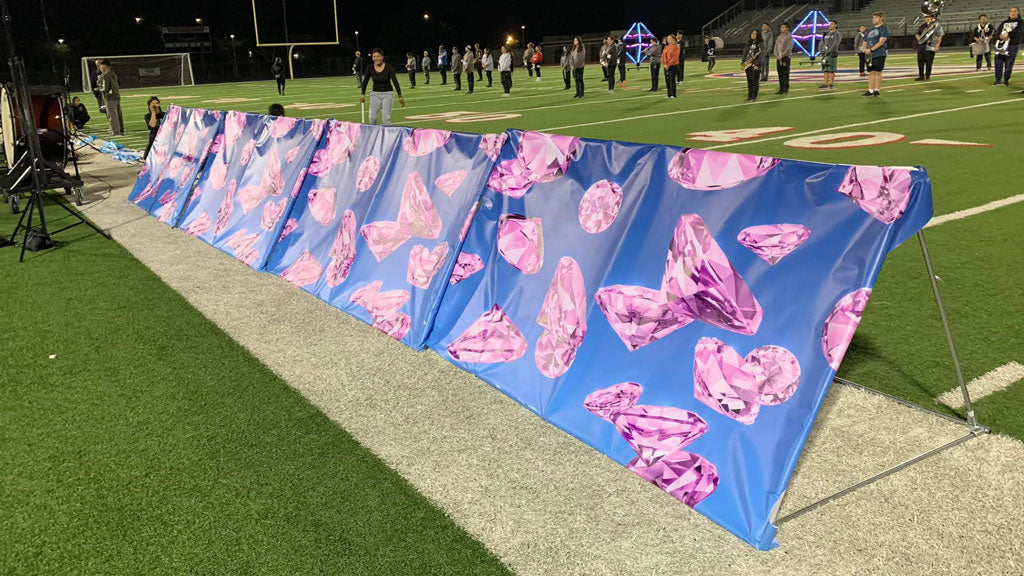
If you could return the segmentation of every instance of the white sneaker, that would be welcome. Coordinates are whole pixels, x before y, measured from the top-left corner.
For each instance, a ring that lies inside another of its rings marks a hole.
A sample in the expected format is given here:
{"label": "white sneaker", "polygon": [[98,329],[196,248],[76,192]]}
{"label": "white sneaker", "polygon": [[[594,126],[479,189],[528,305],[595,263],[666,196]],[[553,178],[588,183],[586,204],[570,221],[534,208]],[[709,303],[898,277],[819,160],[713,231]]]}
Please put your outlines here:
{"label": "white sneaker", "polygon": [[503,95],[502,93],[502,97],[508,97],[511,95],[507,93],[504,93]]}
{"label": "white sneaker", "polygon": [[535,80],[536,82],[540,82],[541,80],[540,76],[539,78],[538,76]]}
{"label": "white sneaker", "polygon": [[613,94],[614,92],[614,90],[608,90],[607,93],[609,94]]}

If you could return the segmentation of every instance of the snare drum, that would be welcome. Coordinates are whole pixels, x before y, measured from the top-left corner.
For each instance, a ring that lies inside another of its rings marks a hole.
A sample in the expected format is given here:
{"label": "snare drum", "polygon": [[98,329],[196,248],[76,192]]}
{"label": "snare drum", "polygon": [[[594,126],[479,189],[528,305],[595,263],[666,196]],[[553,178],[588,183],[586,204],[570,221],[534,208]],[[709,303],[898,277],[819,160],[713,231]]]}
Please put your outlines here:
{"label": "snare drum", "polygon": [[[41,151],[44,158],[62,168],[67,165],[69,150],[67,139],[67,125],[65,117],[65,98],[62,91],[58,87],[38,86],[29,86],[29,90]],[[18,104],[14,96],[12,86],[8,84],[0,88],[0,119],[3,131],[3,150],[10,168],[25,151],[25,145],[22,139],[23,131],[18,120]]]}

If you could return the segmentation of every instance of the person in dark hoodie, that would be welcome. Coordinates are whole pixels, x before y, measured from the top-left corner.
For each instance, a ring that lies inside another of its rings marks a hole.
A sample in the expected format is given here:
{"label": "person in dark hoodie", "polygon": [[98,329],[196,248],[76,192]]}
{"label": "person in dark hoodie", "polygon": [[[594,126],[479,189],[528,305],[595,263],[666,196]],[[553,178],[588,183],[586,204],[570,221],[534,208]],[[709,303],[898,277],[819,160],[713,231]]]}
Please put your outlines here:
{"label": "person in dark hoodie", "polygon": [[285,92],[285,72],[281,58],[276,57],[271,69],[272,74],[276,81],[278,94],[283,96]]}
{"label": "person in dark hoodie", "polygon": [[606,37],[605,42],[608,48],[607,53],[605,57],[607,62],[608,73],[607,77],[608,83],[608,93],[614,93],[615,77],[619,56],[613,37],[609,35]]}
{"label": "person in dark hoodie", "polygon": [[656,39],[651,45],[644,49],[644,54],[648,55],[651,77],[651,87],[650,92],[658,92],[661,64],[661,56],[663,49],[661,43]]}
{"label": "person in dark hoodie", "polygon": [[573,46],[569,54],[569,59],[576,90],[575,99],[582,99],[584,96],[584,69],[586,61],[586,49],[580,37],[576,36],[573,40]]}
{"label": "person in dark hoodie", "polygon": [[756,100],[759,90],[760,76],[761,76],[759,68],[762,61],[761,51],[763,47],[763,41],[760,30],[752,30],[749,41],[745,44],[743,55],[741,60],[743,69],[746,75],[747,80],[748,96],[745,102],[752,102]]}
{"label": "person in dark hoodie", "polygon": [[438,70],[442,79],[441,85],[447,85],[447,74],[449,62],[448,59],[448,54],[443,44],[440,44],[438,52],[438,58],[437,62],[438,66]]}
{"label": "person in dark hoodie", "polygon": [[467,95],[474,93],[474,73],[476,60],[473,48],[469,44],[465,48],[465,52],[463,58],[463,68],[466,74],[468,87]]}
{"label": "person in dark hoodie", "polygon": [[453,45],[451,56],[451,71],[453,75],[455,86],[454,91],[461,91],[462,89],[461,75],[463,71],[463,58],[458,54],[457,45]]}
{"label": "person in dark hoodie", "polygon": [[996,27],[994,34],[996,52],[995,75],[995,85],[1009,86],[1009,81],[1024,33],[1024,20],[1021,19],[1019,7],[1010,7],[1009,12],[1009,17]]}

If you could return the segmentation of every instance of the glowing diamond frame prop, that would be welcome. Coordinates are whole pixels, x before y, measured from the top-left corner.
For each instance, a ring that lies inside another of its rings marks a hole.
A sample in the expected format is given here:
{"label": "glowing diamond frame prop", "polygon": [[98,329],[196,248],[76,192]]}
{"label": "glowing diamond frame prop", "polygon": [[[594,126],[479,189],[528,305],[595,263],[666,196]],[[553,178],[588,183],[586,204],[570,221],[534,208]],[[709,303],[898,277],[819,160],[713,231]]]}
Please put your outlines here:
{"label": "glowing diamond frame prop", "polygon": [[820,45],[824,35],[824,32],[828,30],[830,21],[820,10],[813,10],[808,13],[793,30],[793,40],[794,44],[813,61],[820,55]]}
{"label": "glowing diamond frame prop", "polygon": [[638,65],[649,57],[643,52],[647,47],[651,46],[658,40],[643,23],[638,21],[632,24],[628,31],[622,38],[624,45],[626,55],[633,63]]}

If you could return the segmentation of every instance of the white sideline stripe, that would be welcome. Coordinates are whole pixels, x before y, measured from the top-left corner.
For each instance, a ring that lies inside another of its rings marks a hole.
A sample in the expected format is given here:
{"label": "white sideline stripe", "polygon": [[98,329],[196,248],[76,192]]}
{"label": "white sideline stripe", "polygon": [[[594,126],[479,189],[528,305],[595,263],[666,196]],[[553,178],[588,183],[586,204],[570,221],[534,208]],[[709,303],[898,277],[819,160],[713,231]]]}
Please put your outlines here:
{"label": "white sideline stripe", "polygon": [[[987,396],[1004,389],[1015,383],[1024,379],[1024,365],[1012,361],[971,380],[967,385],[972,401],[976,401]],[[964,405],[961,391],[958,387],[944,393],[937,398],[938,402],[953,408],[960,408]]]}
{"label": "white sideline stripe", "polygon": [[968,90],[965,92],[969,93],[973,93],[985,91],[982,89],[971,89],[973,90]]}
{"label": "white sideline stripe", "polygon": [[[634,116],[570,125],[538,129],[538,131],[548,132],[552,131],[630,121],[668,116],[727,109],[738,107],[758,105],[781,102],[777,99],[756,101],[751,103],[738,103],[660,113]],[[819,97],[832,94],[848,94],[859,93],[862,88],[837,92],[821,93],[787,98],[786,101],[791,101]],[[963,74],[959,74],[955,77],[936,81],[936,82],[947,82],[963,80]],[[893,86],[913,86],[913,84],[897,84]],[[1010,101],[1024,101],[1019,99]],[[759,142],[758,139],[752,142]]]}
{"label": "white sideline stripe", "polygon": [[931,90],[926,90],[922,92],[927,93],[942,91],[940,90],[942,89],[929,89]]}
{"label": "white sideline stripe", "polygon": [[904,90],[901,88],[897,88],[899,89],[887,90],[886,89],[886,93],[892,93],[901,92]]}
{"label": "white sideline stripe", "polygon": [[1024,99],[1020,98],[1012,98],[1003,100],[953,108],[918,113],[907,115],[873,120],[837,126],[825,128],[794,134],[738,142],[709,147],[705,149],[716,149],[782,139],[790,139],[817,134],[876,124],[906,120],[915,118],[962,111],[1010,103],[1023,103]]}
{"label": "white sideline stripe", "polygon": [[1017,203],[1024,202],[1024,193],[994,201],[978,206],[946,214],[932,218],[926,225],[925,228],[937,226],[948,222],[966,218],[975,215],[991,211],[1003,207]]}

